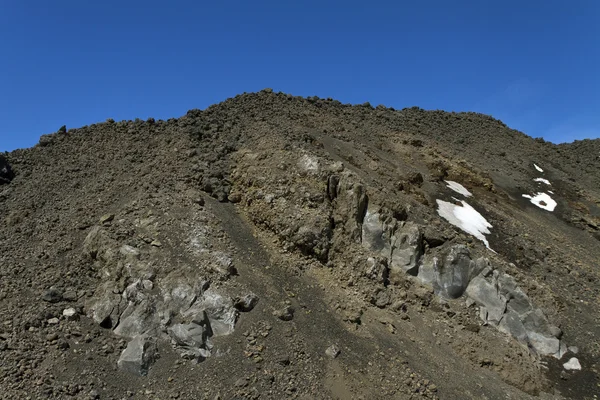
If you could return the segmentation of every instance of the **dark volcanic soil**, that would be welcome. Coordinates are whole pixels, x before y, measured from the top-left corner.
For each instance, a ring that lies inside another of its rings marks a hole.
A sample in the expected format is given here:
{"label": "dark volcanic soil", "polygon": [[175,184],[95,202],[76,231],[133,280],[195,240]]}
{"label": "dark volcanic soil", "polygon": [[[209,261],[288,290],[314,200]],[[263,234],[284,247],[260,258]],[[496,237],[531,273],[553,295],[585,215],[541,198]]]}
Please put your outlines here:
{"label": "dark volcanic soil", "polygon": [[[330,99],[302,98],[266,90],[240,96],[169,121],[111,121],[43,136],[36,147],[0,155],[0,386],[2,399],[123,399],[259,399],[400,399],[423,398],[457,399],[554,398],[596,399],[600,390],[600,165],[600,139],[557,145],[533,139],[486,115],[348,105]],[[543,354],[529,342],[509,336],[479,316],[483,307],[465,294],[455,298],[440,298],[437,287],[395,270],[391,259],[366,240],[366,217],[378,213],[384,234],[411,231],[399,245],[421,269],[446,257],[455,249],[463,247],[473,261],[486,259],[497,275],[508,274],[546,320],[534,324],[552,330],[568,351],[560,360]],[[465,200],[493,225],[487,238],[491,248],[438,216],[438,199],[455,203],[465,199],[448,188],[444,181],[459,182],[474,195]],[[139,336],[157,349],[144,377],[123,369],[118,362],[131,340]],[[206,326],[203,343],[176,338],[175,327]],[[539,208],[521,195],[548,192],[558,204],[552,212]],[[236,317],[233,332],[218,334],[227,312]],[[582,370],[566,371],[562,365],[575,356]],[[217,307],[199,306],[211,296],[221,299]],[[249,308],[239,300],[252,295],[259,300]],[[211,352],[207,358],[189,355],[199,349]]]}

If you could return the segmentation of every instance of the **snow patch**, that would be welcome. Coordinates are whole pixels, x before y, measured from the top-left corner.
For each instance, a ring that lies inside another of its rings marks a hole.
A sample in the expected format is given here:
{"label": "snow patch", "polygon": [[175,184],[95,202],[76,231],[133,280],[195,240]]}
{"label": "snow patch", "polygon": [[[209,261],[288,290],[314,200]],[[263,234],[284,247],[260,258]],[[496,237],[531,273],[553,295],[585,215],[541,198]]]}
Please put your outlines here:
{"label": "snow patch", "polygon": [[544,172],[544,170],[537,165],[535,164],[533,164],[536,170],[540,172]]}
{"label": "snow patch", "polygon": [[534,180],[535,182],[539,182],[547,184],[547,185],[551,185],[551,184],[547,179],[541,178],[535,178]]}
{"label": "snow patch", "polygon": [[581,365],[578,359],[574,357],[572,357],[569,361],[563,364],[564,369],[567,370],[581,370]]}
{"label": "snow patch", "polygon": [[461,200],[462,206],[437,199],[438,209],[438,214],[443,218],[453,225],[472,235],[483,242],[488,249],[491,249],[485,235],[490,233],[489,228],[493,227],[483,216],[467,203]]}
{"label": "snow patch", "polygon": [[533,196],[525,194],[521,195],[524,197],[530,199],[530,202],[538,207],[552,212],[555,208],[557,206],[557,202],[552,199],[548,194],[544,193],[538,193]]}
{"label": "snow patch", "polygon": [[445,181],[447,185],[447,187],[456,192],[466,197],[471,197],[472,193],[467,190],[464,186],[459,183],[452,181]]}

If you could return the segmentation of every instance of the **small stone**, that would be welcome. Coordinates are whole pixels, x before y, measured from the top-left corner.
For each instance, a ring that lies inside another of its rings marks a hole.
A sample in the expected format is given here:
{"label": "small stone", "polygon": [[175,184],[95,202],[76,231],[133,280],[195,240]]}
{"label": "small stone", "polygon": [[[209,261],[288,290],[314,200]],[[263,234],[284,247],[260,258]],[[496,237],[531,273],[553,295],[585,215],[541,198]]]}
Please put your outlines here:
{"label": "small stone", "polygon": [[569,361],[563,364],[564,369],[567,370],[582,370],[581,365],[578,359],[574,357],[572,357]]}
{"label": "small stone", "polygon": [[94,400],[100,399],[100,395],[99,394],[96,390],[93,390],[89,392],[88,397],[89,399]]}
{"label": "small stone", "polygon": [[248,384],[247,379],[245,378],[239,378],[234,384],[235,387],[242,388],[247,386]]}
{"label": "small stone", "polygon": [[59,340],[57,344],[57,348],[61,350],[66,350],[70,348],[70,346],[69,344],[66,340],[62,339],[60,340]]}
{"label": "small stone", "polygon": [[293,318],[294,314],[294,310],[291,306],[287,306],[279,310],[274,311],[273,314],[275,316],[281,320],[286,321],[291,321]]}
{"label": "small stone", "polygon": [[285,366],[290,364],[290,359],[288,355],[284,355],[277,358],[277,363],[278,363]]}
{"label": "small stone", "polygon": [[234,192],[229,194],[228,197],[229,202],[234,203],[239,203],[241,200],[241,195],[238,193]]}
{"label": "small stone", "polygon": [[51,333],[47,335],[46,336],[46,340],[52,342],[50,341],[54,341],[58,339],[58,334],[56,333]]}
{"label": "small stone", "polygon": [[59,319],[55,317],[53,318],[51,318],[47,320],[48,324],[53,325],[59,324]]}
{"label": "small stone", "polygon": [[158,240],[154,240],[149,244],[152,246],[157,247],[161,247],[162,245],[162,243]]}
{"label": "small stone", "polygon": [[78,313],[77,313],[76,309],[71,307],[71,308],[64,309],[62,314],[65,319],[71,321],[77,320],[79,317]]}
{"label": "small stone", "polygon": [[570,346],[569,345],[568,350],[574,354],[578,354],[579,350],[577,346]]}
{"label": "small stone", "polygon": [[153,288],[153,282],[147,279],[143,280],[142,281],[142,285],[145,290],[152,290]]}
{"label": "small stone", "polygon": [[334,359],[341,353],[340,349],[335,345],[331,345],[330,347],[326,349],[325,354],[330,357]]}
{"label": "small stone", "polygon": [[71,302],[74,302],[78,300],[78,298],[77,293],[73,290],[68,290],[67,292],[66,290],[62,296],[63,300]]}
{"label": "small stone", "polygon": [[252,310],[258,302],[259,298],[255,294],[251,293],[239,298],[235,299],[234,305],[237,310],[244,312],[248,312]]}
{"label": "small stone", "polygon": [[105,214],[100,218],[100,222],[101,224],[105,224],[114,220],[115,216],[114,214]]}
{"label": "small stone", "polygon": [[43,300],[50,303],[55,303],[60,302],[63,298],[62,293],[63,292],[58,289],[54,288],[50,288],[43,293],[42,300]]}

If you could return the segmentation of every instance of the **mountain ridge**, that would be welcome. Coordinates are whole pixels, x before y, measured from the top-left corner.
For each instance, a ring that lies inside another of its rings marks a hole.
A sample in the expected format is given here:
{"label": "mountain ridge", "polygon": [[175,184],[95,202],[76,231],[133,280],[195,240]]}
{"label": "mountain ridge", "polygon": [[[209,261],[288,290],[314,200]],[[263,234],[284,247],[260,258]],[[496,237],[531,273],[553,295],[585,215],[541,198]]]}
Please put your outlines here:
{"label": "mountain ridge", "polygon": [[[61,398],[94,395],[113,399],[128,391],[143,399],[148,390],[160,396],[236,398],[410,398],[416,393],[427,398],[503,398],[508,394],[521,398],[591,398],[597,389],[599,352],[597,267],[600,199],[595,141],[560,146],[533,139],[493,118],[477,114],[345,105],[330,99],[301,98],[266,90],[235,97],[202,110],[191,110],[178,119],[106,122],[43,136],[38,146],[5,155],[16,176],[0,188],[0,262],[3,328],[1,333],[3,386],[9,398],[27,395]],[[477,238],[440,215],[440,201],[473,209],[490,223],[489,250]],[[545,193],[558,203],[552,212],[532,201],[535,193]],[[493,282],[500,287],[500,298],[475,293]],[[582,371],[566,371],[563,366],[573,356],[581,362]],[[512,313],[517,296],[523,300],[523,318]],[[80,368],[94,370],[89,381],[79,379]],[[55,374],[46,359],[60,364],[63,372]],[[40,384],[32,389],[26,384],[38,375]],[[455,271],[457,279],[448,281],[445,271]],[[559,348],[560,359],[544,356]],[[515,333],[526,326],[526,337]],[[171,382],[189,382],[176,388]]]}

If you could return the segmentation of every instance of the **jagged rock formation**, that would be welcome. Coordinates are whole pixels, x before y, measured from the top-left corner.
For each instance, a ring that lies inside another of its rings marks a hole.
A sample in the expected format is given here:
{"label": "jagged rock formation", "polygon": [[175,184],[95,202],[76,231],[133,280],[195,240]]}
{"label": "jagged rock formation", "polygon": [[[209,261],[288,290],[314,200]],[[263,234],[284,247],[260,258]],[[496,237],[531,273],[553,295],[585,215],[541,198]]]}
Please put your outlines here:
{"label": "jagged rock formation", "polygon": [[[113,121],[43,136],[38,146],[1,156],[0,196],[0,380],[5,398],[120,398],[124,396],[196,398],[445,398],[592,398],[598,389],[599,320],[600,196],[596,140],[556,146],[511,130],[499,121],[480,114],[344,105],[332,99],[300,98],[267,90],[240,96],[170,121]],[[540,192],[558,203],[552,212],[522,196]]]}

